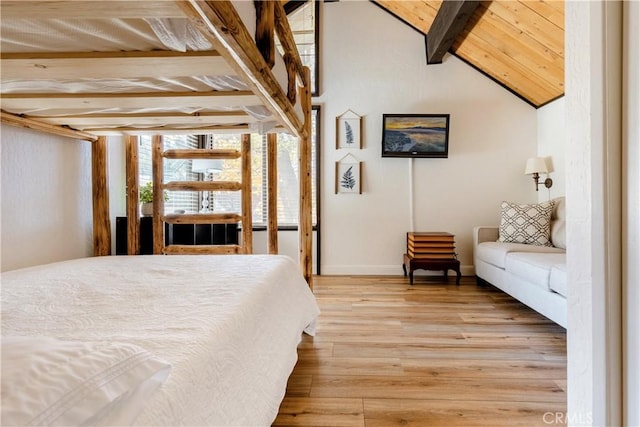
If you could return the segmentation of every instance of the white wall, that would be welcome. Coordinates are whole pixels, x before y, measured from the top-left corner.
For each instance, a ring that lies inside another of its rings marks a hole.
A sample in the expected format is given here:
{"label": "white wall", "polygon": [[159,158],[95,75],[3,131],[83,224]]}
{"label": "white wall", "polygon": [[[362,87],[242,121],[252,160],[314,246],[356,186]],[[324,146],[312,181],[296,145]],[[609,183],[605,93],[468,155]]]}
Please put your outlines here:
{"label": "white wall", "polygon": [[93,250],[92,235],[91,153],[91,143],[50,135],[35,131],[4,125],[1,128],[1,222],[1,267],[3,271],[62,260],[90,256]]}
{"label": "white wall", "polygon": [[[454,233],[464,274],[472,274],[472,228],[476,225],[498,224],[500,201],[535,202],[537,197],[531,178],[523,173],[526,159],[537,154],[537,111],[494,82],[453,56],[446,56],[443,64],[426,66],[424,36],[370,2],[322,3],[321,56],[321,96],[313,102],[322,105],[323,126],[322,205],[322,274],[401,274],[402,255],[405,251],[406,232],[412,228],[410,182],[414,188],[415,231],[439,230]],[[447,113],[451,114],[450,127],[449,155],[448,159],[414,159],[414,176],[410,175],[410,159],[381,158],[382,113]],[[364,162],[363,195],[333,195],[335,162],[342,158],[348,151]],[[364,150],[335,150],[335,117],[348,109],[364,116]]]}
{"label": "white wall", "polygon": [[[537,129],[538,145],[537,156],[541,157],[550,158],[555,171],[547,175],[554,181],[552,187],[548,189],[541,184],[538,196],[538,201],[544,201],[561,196],[565,196],[566,171],[565,164],[566,135],[565,96],[542,107],[537,110]],[[540,180],[543,181],[548,176],[542,176]]]}

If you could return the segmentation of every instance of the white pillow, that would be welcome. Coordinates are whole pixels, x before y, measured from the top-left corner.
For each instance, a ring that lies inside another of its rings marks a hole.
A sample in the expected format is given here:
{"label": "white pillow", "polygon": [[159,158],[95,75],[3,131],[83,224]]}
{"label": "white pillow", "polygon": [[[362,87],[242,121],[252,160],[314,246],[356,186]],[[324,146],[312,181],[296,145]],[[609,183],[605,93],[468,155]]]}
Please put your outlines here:
{"label": "white pillow", "polygon": [[25,425],[130,425],[138,415],[146,401],[168,377],[171,366],[138,346],[123,343],[63,341],[47,337],[2,337],[2,347],[1,424],[6,426]]}
{"label": "white pillow", "polygon": [[521,205],[504,201],[501,205],[501,220],[499,228],[499,242],[519,243],[543,246],[552,246],[550,238],[550,229],[551,217],[554,205],[553,202],[545,202],[537,204],[527,204]]}

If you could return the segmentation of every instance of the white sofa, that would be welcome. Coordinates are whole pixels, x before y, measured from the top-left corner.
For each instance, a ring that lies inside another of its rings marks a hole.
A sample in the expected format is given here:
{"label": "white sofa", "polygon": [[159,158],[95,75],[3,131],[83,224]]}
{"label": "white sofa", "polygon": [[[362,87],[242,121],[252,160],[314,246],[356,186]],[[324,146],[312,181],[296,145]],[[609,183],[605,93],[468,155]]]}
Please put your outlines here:
{"label": "white sofa", "polygon": [[519,243],[508,243],[499,241],[499,226],[479,226],[474,228],[474,260],[476,277],[480,286],[487,282],[500,289],[565,328],[567,323],[566,276],[565,201],[563,197],[552,200],[554,205],[551,217],[550,239],[553,246],[543,246]]}

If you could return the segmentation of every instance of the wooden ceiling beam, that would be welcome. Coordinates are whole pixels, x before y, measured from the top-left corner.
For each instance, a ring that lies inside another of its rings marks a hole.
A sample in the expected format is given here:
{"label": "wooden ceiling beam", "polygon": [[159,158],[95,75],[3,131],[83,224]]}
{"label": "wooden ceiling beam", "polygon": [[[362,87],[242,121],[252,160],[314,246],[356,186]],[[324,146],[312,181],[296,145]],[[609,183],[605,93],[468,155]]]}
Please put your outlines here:
{"label": "wooden ceiling beam", "polygon": [[99,138],[95,135],[60,126],[49,124],[23,117],[18,116],[1,110],[0,115],[1,122],[13,126],[31,129],[62,136],[80,140],[84,140],[92,142],[96,142]]}
{"label": "wooden ceiling beam", "polygon": [[189,76],[201,76],[230,75],[235,73],[222,56],[216,51],[177,52],[171,51],[150,51],[148,52],[79,52],[57,53],[1,53],[0,58],[2,62],[2,75],[4,80],[18,80],[49,79],[53,80],[80,79],[90,76],[94,79],[105,78],[117,78],[121,79],[134,78],[165,78],[184,77],[187,72]]}
{"label": "wooden ceiling beam", "polygon": [[[112,127],[104,127],[88,128],[83,131],[98,135],[137,134],[138,135],[147,134],[151,135],[155,134],[170,135],[195,134],[242,134],[250,132],[249,125],[234,125],[190,126],[185,126],[181,127],[168,125],[163,126],[149,127],[132,126]],[[270,131],[272,132],[284,132],[285,129],[277,126]]]}
{"label": "wooden ceiling beam", "polygon": [[436,64],[441,63],[444,56],[448,51],[458,35],[465,27],[469,19],[479,4],[479,0],[451,0],[442,2],[440,7],[426,37],[427,64]]}
{"label": "wooden ceiling beam", "polygon": [[164,114],[151,114],[143,116],[136,114],[106,115],[105,116],[95,115],[86,115],[55,117],[33,117],[46,122],[55,124],[66,125],[75,128],[82,129],[90,127],[108,126],[115,127],[136,125],[145,127],[149,126],[176,125],[204,126],[211,125],[230,125],[251,123],[258,121],[254,118],[246,114],[242,115],[236,115],[198,114]]}

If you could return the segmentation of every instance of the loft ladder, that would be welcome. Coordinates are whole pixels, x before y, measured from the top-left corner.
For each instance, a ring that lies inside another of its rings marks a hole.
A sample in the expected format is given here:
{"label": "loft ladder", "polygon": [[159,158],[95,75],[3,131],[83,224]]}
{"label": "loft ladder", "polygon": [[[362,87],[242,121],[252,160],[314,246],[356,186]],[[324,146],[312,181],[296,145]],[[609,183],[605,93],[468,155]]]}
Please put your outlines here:
{"label": "loft ladder", "polygon": [[[161,135],[154,135],[152,139],[152,155],[154,207],[153,222],[153,254],[252,254],[251,175],[250,134],[243,134],[241,140],[241,147],[240,151],[232,149],[181,149],[163,150],[163,139]],[[175,214],[164,215],[164,200],[163,195],[165,190],[172,191],[241,191],[241,213]],[[163,168],[164,159],[221,159],[225,160],[241,158],[241,181],[176,181],[164,183]],[[164,226],[165,222],[171,224],[218,224],[241,223],[242,237],[239,244],[227,245],[165,245]]]}

